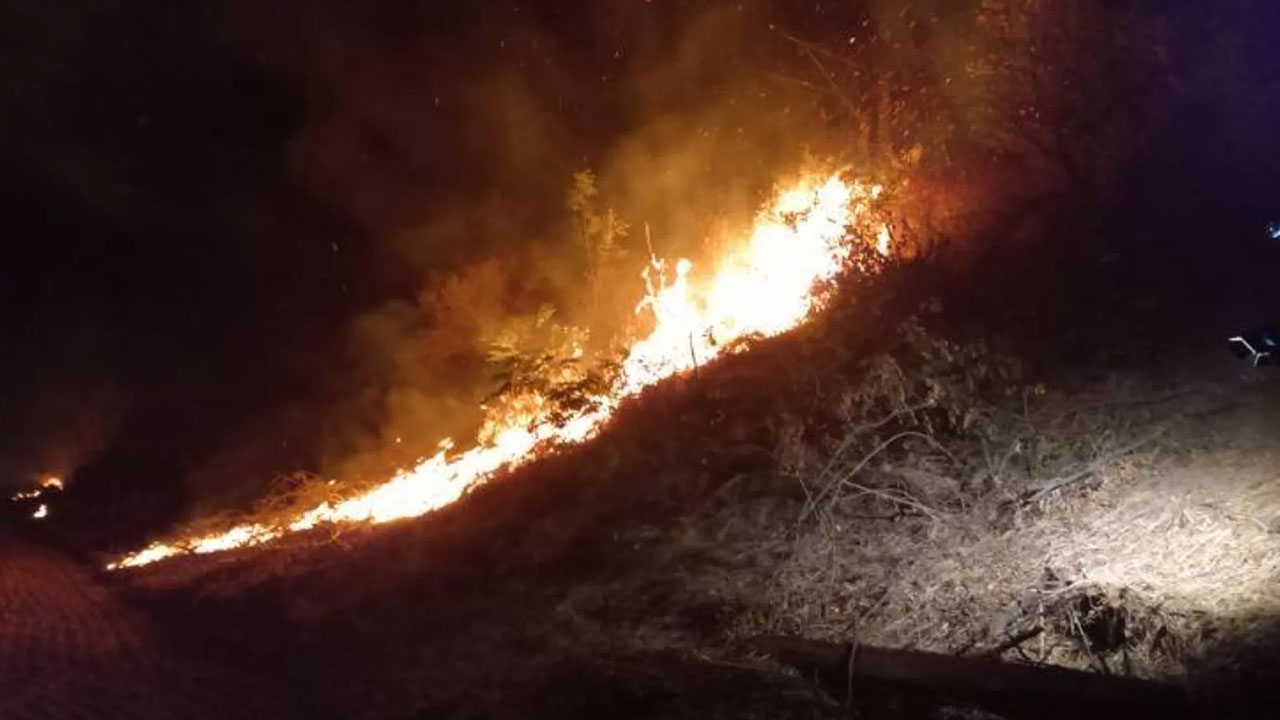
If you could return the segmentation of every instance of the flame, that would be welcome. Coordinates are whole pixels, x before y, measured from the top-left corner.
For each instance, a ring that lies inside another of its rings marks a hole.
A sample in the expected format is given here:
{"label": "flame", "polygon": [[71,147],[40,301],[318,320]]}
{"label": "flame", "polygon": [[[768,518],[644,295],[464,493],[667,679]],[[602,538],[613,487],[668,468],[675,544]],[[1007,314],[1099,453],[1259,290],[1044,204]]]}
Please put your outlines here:
{"label": "flame", "polygon": [[42,503],[37,508],[33,513],[31,517],[35,519],[42,519],[48,516],[48,509],[47,505]]}
{"label": "flame", "polygon": [[891,253],[892,241],[892,235],[888,225],[881,225],[877,233],[876,250],[882,256],[889,257]]}
{"label": "flame", "polygon": [[[843,180],[840,174],[804,176],[759,213],[748,237],[739,248],[725,255],[702,283],[695,280],[693,262],[681,258],[672,265],[654,257],[641,274],[648,292],[635,311],[652,316],[653,330],[629,349],[614,387],[594,399],[590,408],[562,422],[551,422],[549,404],[538,395],[490,412],[476,446],[455,455],[451,441],[444,441],[439,452],[364,493],[345,500],[321,503],[281,525],[248,522],[217,533],[170,542],[155,542],[108,565],[109,569],[137,567],[180,554],[214,552],[266,543],[288,534],[332,523],[379,523],[419,516],[452,503],[471,488],[500,472],[527,463],[548,449],[582,442],[594,436],[624,400],[667,377],[686,372],[723,354],[735,339],[775,335],[799,325],[823,299],[818,284],[832,279],[846,267],[855,252],[849,238],[864,230],[881,188]],[[883,255],[889,255],[891,238],[887,227],[881,225],[873,245]]]}
{"label": "flame", "polygon": [[[41,497],[46,490],[53,490],[62,491],[64,488],[63,480],[57,476],[48,476],[40,480],[37,488],[23,491],[19,491],[10,496],[10,500],[16,502]],[[43,517],[42,514],[36,517]]]}

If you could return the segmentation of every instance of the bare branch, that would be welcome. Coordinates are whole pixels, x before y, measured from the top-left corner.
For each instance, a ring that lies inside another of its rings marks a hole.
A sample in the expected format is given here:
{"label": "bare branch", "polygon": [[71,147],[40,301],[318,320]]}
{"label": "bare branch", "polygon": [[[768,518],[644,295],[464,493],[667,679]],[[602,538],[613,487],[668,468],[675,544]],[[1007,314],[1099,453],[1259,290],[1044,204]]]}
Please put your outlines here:
{"label": "bare branch", "polygon": [[[851,478],[857,475],[870,461],[900,440],[912,437],[923,439],[942,451],[954,462],[955,458],[932,437],[919,431],[904,431],[894,435],[880,444],[865,456],[837,482],[829,483],[822,487],[812,503],[807,503],[801,514],[799,522],[803,522],[808,519],[821,503],[825,501],[828,507],[832,504],[840,489],[851,486],[872,494],[880,495],[884,491],[876,491],[853,483]],[[936,517],[936,512],[930,508],[927,512],[931,517]],[[835,461],[835,457],[829,466]]]}
{"label": "bare branch", "polygon": [[1156,440],[1168,430],[1167,422],[1139,439],[1114,451],[1089,462],[1077,470],[1065,475],[1033,482],[1023,496],[1023,504],[1033,503],[1053,492],[1067,486],[1080,481],[1097,473],[1113,462]]}

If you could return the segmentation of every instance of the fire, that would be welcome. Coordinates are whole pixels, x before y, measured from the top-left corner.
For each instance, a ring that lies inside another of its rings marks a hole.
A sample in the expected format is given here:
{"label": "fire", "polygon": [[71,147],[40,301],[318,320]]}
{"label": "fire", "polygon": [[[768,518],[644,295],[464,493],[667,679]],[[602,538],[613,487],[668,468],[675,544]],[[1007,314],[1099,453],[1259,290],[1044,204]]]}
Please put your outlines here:
{"label": "fire", "polygon": [[822,293],[815,289],[847,268],[856,248],[849,238],[890,254],[888,227],[871,232],[871,206],[881,188],[847,181],[837,174],[807,176],[780,194],[758,214],[750,234],[738,249],[728,254],[699,282],[691,261],[682,258],[671,265],[654,257],[642,274],[648,292],[636,311],[652,316],[653,330],[629,349],[615,386],[595,399],[592,407],[560,423],[552,422],[544,398],[533,397],[519,409],[491,410],[476,446],[456,454],[446,439],[438,453],[358,496],[314,506],[284,524],[245,523],[217,533],[170,542],[156,542],[107,566],[111,569],[141,566],[183,553],[209,553],[266,543],[282,536],[333,523],[380,523],[422,515],[454,502],[468,490],[499,472],[525,464],[553,448],[580,443],[594,436],[622,402],[661,380],[690,370],[724,353],[734,340],[750,336],[770,337],[796,327],[821,303]]}
{"label": "fire", "polygon": [[48,508],[46,504],[40,504],[37,508],[33,513],[31,517],[34,519],[42,519],[48,516]]}
{"label": "fire", "polygon": [[[51,490],[62,491],[64,488],[63,480],[57,476],[46,476],[40,480],[36,488],[23,491],[19,491],[10,496],[11,501],[15,502],[33,499],[41,497],[46,491]],[[35,517],[45,517],[42,514]]]}

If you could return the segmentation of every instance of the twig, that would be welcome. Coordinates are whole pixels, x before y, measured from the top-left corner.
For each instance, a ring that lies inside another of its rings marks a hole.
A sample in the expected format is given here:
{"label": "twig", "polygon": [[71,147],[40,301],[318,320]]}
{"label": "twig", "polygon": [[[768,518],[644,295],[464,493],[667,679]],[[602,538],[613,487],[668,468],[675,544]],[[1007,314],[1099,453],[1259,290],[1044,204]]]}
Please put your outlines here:
{"label": "twig", "polygon": [[786,40],[795,44],[805,51],[817,54],[842,64],[848,68],[855,71],[861,69],[859,65],[852,59],[831,51],[830,49],[818,43],[811,41],[786,33],[780,35]]}
{"label": "twig", "polygon": [[930,400],[918,403],[895,411],[880,420],[862,424],[855,427],[851,432],[855,435],[863,433],[881,427],[895,419],[904,415],[913,415],[917,412],[933,406],[934,402]]}
{"label": "twig", "polygon": [[1038,625],[1017,633],[994,647],[981,653],[980,656],[995,658],[1016,647],[1020,647],[1022,643],[1035,638],[1043,632],[1043,627]]}
{"label": "twig", "polygon": [[[869,461],[889,447],[898,440],[910,436],[923,434],[913,431],[906,431],[897,434],[883,442],[860,460],[851,472],[845,474],[846,479],[860,471]],[[799,522],[803,523],[823,500],[841,484],[841,482],[822,484],[817,497],[811,502],[807,502],[801,513]],[[829,471],[841,457],[854,436],[852,436],[844,441],[820,473],[818,477],[819,482],[828,475]]]}
{"label": "twig", "polygon": [[931,407],[932,402],[923,402],[918,404],[894,411],[879,420],[866,423],[857,426],[848,431],[841,443],[831,455],[831,457],[819,472],[815,480],[819,484],[830,472],[852,443],[865,433],[883,426],[904,415],[912,415],[916,412]]}
{"label": "twig", "polygon": [[831,95],[832,91],[828,88],[821,87],[808,81],[778,73],[768,73],[767,77],[777,81],[797,86],[805,89],[811,92],[822,95]]}
{"label": "twig", "polygon": [[1166,423],[1145,436],[1106,455],[1089,462],[1079,469],[1069,474],[1032,483],[1023,496],[1024,505],[1033,503],[1051,493],[1095,474],[1113,462],[1156,440],[1169,429]]}
{"label": "twig", "polygon": [[801,49],[812,62],[829,86],[831,91],[846,107],[855,118],[859,113],[859,108],[848,95],[844,92],[809,44],[802,44]]}
{"label": "twig", "polygon": [[688,346],[691,359],[693,366],[693,378],[695,385],[699,382],[699,364],[694,345],[692,331],[689,332],[688,339]]}
{"label": "twig", "polygon": [[[826,484],[819,492],[818,496],[813,503],[807,503],[801,514],[800,522],[804,522],[816,510],[818,505],[833,495],[837,494],[839,489],[848,486],[852,486],[865,492],[883,497],[887,495],[884,491],[876,491],[853,483],[850,479],[858,474],[871,460],[898,441],[910,437],[922,438],[944,452],[955,463],[955,458],[932,437],[919,431],[904,431],[894,435],[883,442],[861,459],[840,481]],[[903,502],[936,518],[936,511],[917,503],[913,505],[909,502]],[[834,502],[834,498],[827,503]]]}
{"label": "twig", "polygon": [[[894,504],[900,505],[914,509],[936,521],[941,519],[940,514],[935,510],[904,491],[899,491],[901,495],[896,495],[891,491],[872,488],[847,480],[840,482],[840,487],[852,488],[860,494],[865,494],[880,498]],[[842,497],[837,493],[832,496],[828,504],[834,504]]]}
{"label": "twig", "polygon": [[992,478],[995,482],[1003,484],[1004,478],[1004,473],[1013,457],[1021,451],[1023,439],[1020,435],[1014,438],[997,464],[991,454],[989,446],[986,440],[982,439],[982,447],[985,460]]}
{"label": "twig", "polygon": [[1093,661],[1101,666],[1104,674],[1109,674],[1108,668],[1102,660],[1094,651],[1091,642],[1080,621],[1078,613],[1073,610],[1069,613],[1072,626],[1074,630],[1078,635],[1081,642],[1086,652]]}

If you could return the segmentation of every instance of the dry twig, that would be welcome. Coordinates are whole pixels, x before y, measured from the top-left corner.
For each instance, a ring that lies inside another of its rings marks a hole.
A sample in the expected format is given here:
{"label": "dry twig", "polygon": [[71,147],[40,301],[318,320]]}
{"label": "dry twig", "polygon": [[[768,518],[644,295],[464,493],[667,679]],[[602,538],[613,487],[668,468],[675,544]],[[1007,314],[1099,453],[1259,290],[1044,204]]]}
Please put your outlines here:
{"label": "dry twig", "polygon": [[1135,441],[1091,461],[1074,471],[1065,475],[1033,482],[1023,494],[1023,502],[1030,505],[1055,491],[1094,475],[1115,461],[1156,440],[1168,430],[1168,423],[1158,427],[1153,431]]}
{"label": "dry twig", "polygon": [[[892,436],[880,444],[861,459],[837,481],[824,483],[818,493],[802,510],[799,521],[802,523],[810,517],[824,501],[828,508],[839,499],[839,490],[848,487],[852,487],[862,493],[874,495],[898,504],[903,504],[923,512],[933,518],[938,519],[937,512],[909,497],[896,497],[886,491],[869,488],[853,482],[851,478],[857,475],[870,461],[900,440],[912,437],[923,439],[944,453],[955,463],[955,457],[934,438],[925,433],[917,431],[903,431]],[[838,456],[828,463],[828,469],[837,460]]]}

